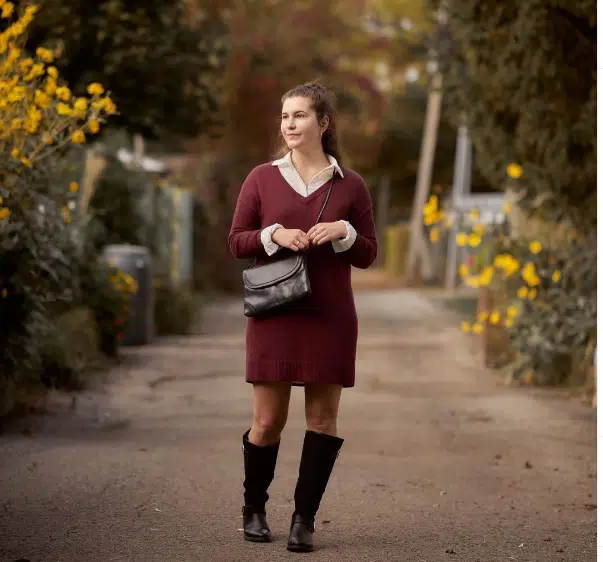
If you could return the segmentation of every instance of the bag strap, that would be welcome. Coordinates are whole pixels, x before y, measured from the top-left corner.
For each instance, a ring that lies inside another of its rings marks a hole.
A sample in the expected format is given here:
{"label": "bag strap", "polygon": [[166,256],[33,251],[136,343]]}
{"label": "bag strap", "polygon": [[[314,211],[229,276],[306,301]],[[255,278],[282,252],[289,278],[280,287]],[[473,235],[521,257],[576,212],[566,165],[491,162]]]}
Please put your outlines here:
{"label": "bag strap", "polygon": [[333,170],[333,174],[330,185],[327,192],[326,196],[320,211],[317,218],[314,225],[318,224],[329,199],[332,189],[335,177],[336,172],[337,171]]}

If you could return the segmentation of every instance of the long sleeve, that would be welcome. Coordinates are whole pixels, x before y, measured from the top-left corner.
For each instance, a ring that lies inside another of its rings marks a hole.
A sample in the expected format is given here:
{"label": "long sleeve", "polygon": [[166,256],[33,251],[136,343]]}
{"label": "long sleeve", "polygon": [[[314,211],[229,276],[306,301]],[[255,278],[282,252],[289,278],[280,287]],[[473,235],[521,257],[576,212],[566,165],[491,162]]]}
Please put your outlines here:
{"label": "long sleeve", "polygon": [[348,221],[344,220],[338,221],[345,224],[347,231],[347,236],[342,239],[332,241],[332,245],[335,253],[346,251],[354,244],[357,235],[356,231],[352,225]]}
{"label": "long sleeve", "polygon": [[261,239],[261,226],[260,205],[255,171],[252,171],[243,183],[236,205],[228,240],[230,250],[234,257],[240,259],[248,259],[262,255],[265,251]]}
{"label": "long sleeve", "polygon": [[367,187],[364,181],[360,180],[355,196],[350,215],[350,222],[356,232],[356,238],[351,247],[345,251],[336,254],[356,268],[365,269],[371,266],[377,257],[377,244],[373,214],[372,209],[372,201]]}
{"label": "long sleeve", "polygon": [[270,256],[276,253],[280,248],[280,246],[272,240],[272,235],[277,229],[283,227],[278,223],[276,223],[267,227],[262,230],[260,238],[263,246],[267,255]]}

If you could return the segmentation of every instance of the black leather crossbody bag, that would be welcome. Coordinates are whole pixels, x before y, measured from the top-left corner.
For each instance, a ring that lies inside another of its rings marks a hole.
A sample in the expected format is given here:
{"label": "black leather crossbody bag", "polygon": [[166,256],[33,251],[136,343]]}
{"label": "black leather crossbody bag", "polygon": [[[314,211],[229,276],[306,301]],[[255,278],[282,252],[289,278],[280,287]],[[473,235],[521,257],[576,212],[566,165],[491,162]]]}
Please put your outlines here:
{"label": "black leather crossbody bag", "polygon": [[[243,271],[244,296],[244,315],[250,317],[263,315],[312,294],[308,273],[306,253],[299,252],[283,259],[259,266],[250,266]],[[323,204],[314,224],[318,224],[329,199],[335,178],[334,173]],[[250,263],[254,264],[255,260]]]}

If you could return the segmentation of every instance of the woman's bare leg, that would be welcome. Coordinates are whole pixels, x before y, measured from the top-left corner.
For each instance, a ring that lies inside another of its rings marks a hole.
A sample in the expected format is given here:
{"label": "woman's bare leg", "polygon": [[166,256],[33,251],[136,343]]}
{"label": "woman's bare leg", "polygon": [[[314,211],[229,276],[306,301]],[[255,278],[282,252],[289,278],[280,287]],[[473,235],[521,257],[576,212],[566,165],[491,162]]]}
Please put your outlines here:
{"label": "woman's bare leg", "polygon": [[305,410],[307,429],[318,433],[322,433],[333,436],[337,436],[337,419],[342,388],[341,386],[329,384],[312,384],[305,387]]}
{"label": "woman's bare leg", "polygon": [[271,382],[267,383],[253,383],[253,400],[254,404],[253,421],[248,440],[253,444],[259,446],[265,446],[272,445],[278,442],[287,420],[291,390],[290,383]]}

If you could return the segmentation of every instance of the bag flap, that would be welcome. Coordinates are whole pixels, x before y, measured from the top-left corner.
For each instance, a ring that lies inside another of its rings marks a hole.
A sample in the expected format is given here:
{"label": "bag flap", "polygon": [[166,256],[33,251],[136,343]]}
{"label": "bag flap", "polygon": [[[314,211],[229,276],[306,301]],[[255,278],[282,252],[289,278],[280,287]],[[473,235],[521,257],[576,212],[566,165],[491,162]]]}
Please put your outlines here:
{"label": "bag flap", "polygon": [[243,273],[243,280],[246,287],[253,288],[258,288],[271,286],[290,277],[294,274],[301,268],[304,261],[304,255],[298,254],[286,258],[263,265],[251,268],[245,269]]}

